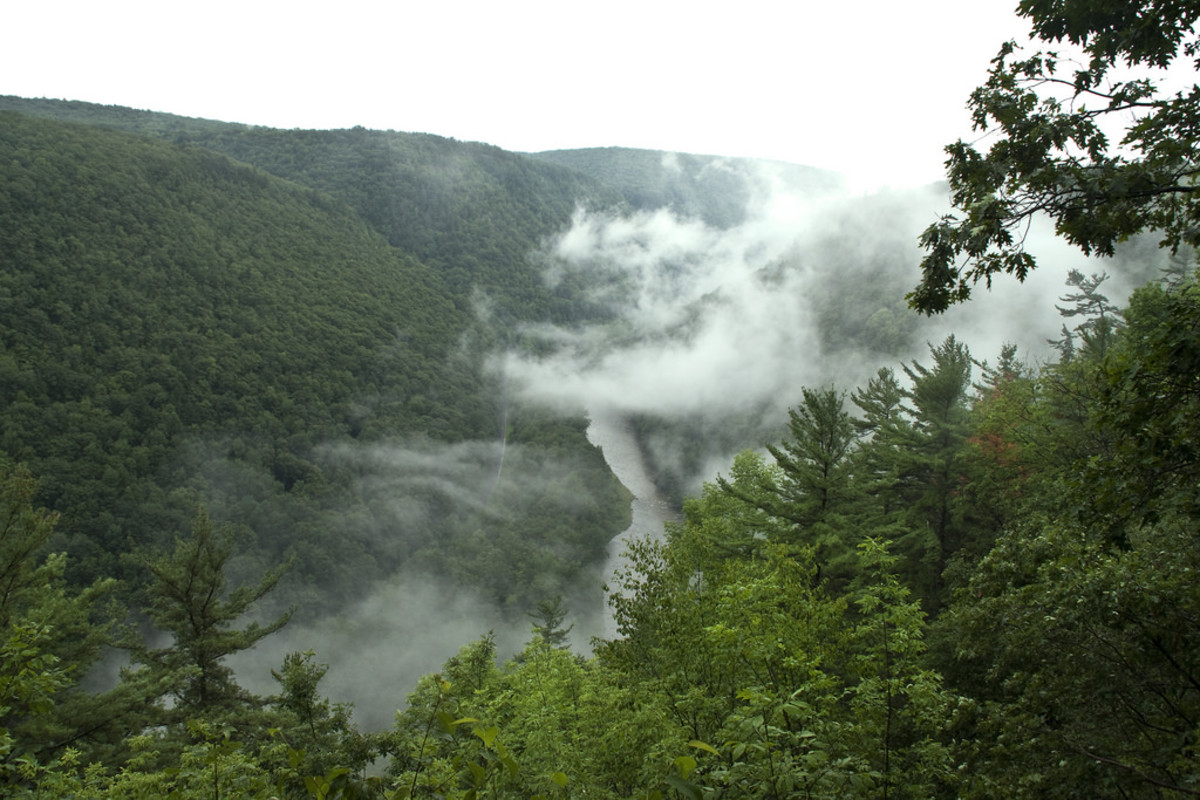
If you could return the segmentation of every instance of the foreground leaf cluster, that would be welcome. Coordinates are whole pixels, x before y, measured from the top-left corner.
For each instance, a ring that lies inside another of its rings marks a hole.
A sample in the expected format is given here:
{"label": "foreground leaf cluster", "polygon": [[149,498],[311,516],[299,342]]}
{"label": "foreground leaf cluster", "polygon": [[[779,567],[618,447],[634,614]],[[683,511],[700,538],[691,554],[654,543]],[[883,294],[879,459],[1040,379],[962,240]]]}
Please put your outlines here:
{"label": "foreground leaf cluster", "polygon": [[948,145],[947,173],[955,211],[927,228],[920,241],[925,250],[920,284],[907,296],[913,308],[930,315],[968,298],[977,282],[990,286],[995,275],[1010,274],[1023,281],[1037,261],[1024,247],[1031,225],[1047,218],[1059,236],[1089,254],[1112,256],[1118,243],[1142,233],[1157,233],[1161,245],[1176,252],[1200,245],[1196,130],[1200,117],[1200,86],[1193,80],[1200,58],[1195,22],[1200,18],[1200,4],[1193,2],[1111,2],[1107,0],[1023,1],[1017,11],[1031,22],[1036,50],[1006,42],[993,60],[986,82],[972,93],[969,106],[978,138]]}

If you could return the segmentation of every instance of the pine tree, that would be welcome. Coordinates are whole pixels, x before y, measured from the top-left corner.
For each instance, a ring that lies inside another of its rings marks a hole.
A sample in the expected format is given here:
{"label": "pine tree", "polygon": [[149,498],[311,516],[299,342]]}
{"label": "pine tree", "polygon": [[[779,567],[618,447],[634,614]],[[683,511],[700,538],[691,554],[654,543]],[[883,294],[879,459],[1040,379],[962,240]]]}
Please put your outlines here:
{"label": "pine tree", "polygon": [[563,605],[563,599],[559,594],[554,597],[537,603],[536,611],[528,614],[534,621],[533,634],[540,636],[549,647],[559,649],[569,649],[568,636],[574,625],[563,628],[562,624],[568,612]]}
{"label": "pine tree", "polygon": [[238,686],[230,668],[222,662],[228,656],[248,648],[285,625],[291,616],[290,611],[266,624],[253,623],[239,630],[233,624],[278,584],[290,564],[271,570],[255,585],[229,589],[225,569],[234,551],[230,532],[216,532],[203,509],[194,518],[190,538],[178,540],[172,553],[134,555],[134,559],[150,573],[146,614],[160,630],[173,636],[171,645],[163,648],[136,647],[134,659],[148,666],[154,674],[167,678],[174,701],[174,716],[182,718],[262,704]]}
{"label": "pine tree", "polygon": [[43,760],[69,746],[95,755],[89,746],[111,739],[113,723],[130,710],[132,699],[120,691],[88,694],[78,684],[112,638],[119,609],[107,603],[117,583],[110,579],[100,580],[78,592],[69,592],[65,578],[67,562],[63,554],[40,555],[50,540],[58,515],[33,504],[38,482],[26,468],[0,466],[0,776],[7,773],[8,765],[20,758]]}
{"label": "pine tree", "polygon": [[865,535],[893,542],[908,584],[932,608],[936,607],[942,586],[942,573],[949,558],[962,546],[964,533],[960,526],[958,497],[962,468],[962,446],[969,432],[968,392],[971,386],[972,363],[968,349],[951,334],[941,345],[929,347],[933,362],[929,367],[915,361],[901,367],[910,384],[905,388],[891,370],[883,369],[863,390],[853,393],[852,400],[865,414],[855,424],[864,439],[854,458],[855,479],[867,496],[855,509],[855,524]]}
{"label": "pine tree", "polygon": [[852,420],[861,442],[854,455],[853,470],[856,482],[866,494],[866,500],[859,504],[857,517],[861,527],[867,528],[876,536],[883,535],[886,528],[895,523],[896,516],[903,507],[899,497],[901,469],[899,456],[902,449],[911,438],[911,424],[903,404],[904,390],[892,369],[882,367],[865,388],[856,390],[851,395],[851,400],[862,411],[862,417]]}
{"label": "pine tree", "polygon": [[846,496],[849,475],[846,469],[847,458],[854,440],[853,426],[844,406],[845,395],[831,387],[819,390],[802,389],[802,406],[789,410],[789,436],[778,445],[768,445],[767,449],[784,472],[786,479],[784,495],[791,508],[791,518],[803,527],[809,527],[824,520],[837,509]]}
{"label": "pine tree", "polygon": [[934,535],[938,551],[936,561],[939,569],[962,544],[963,532],[956,526],[954,499],[959,488],[961,448],[968,435],[968,395],[971,385],[972,361],[967,347],[950,334],[939,346],[929,348],[934,362],[929,368],[917,362],[901,367],[913,385],[904,393],[912,403],[914,437],[908,471],[913,508],[923,526]]}
{"label": "pine tree", "polygon": [[1074,339],[1078,337],[1082,355],[1096,359],[1103,359],[1118,327],[1118,310],[1098,288],[1109,276],[1105,273],[1095,273],[1086,277],[1079,270],[1071,269],[1065,284],[1079,290],[1059,297],[1061,301],[1070,304],[1066,307],[1055,305],[1063,319],[1082,317],[1082,321],[1069,330],[1063,323],[1064,340],[1050,341],[1059,348],[1065,362],[1075,355]]}
{"label": "pine tree", "polygon": [[794,545],[814,546],[823,577],[842,580],[846,558],[854,552],[844,517],[850,507],[851,493],[850,457],[855,441],[854,425],[845,407],[845,394],[829,387],[817,390],[803,388],[801,405],[789,410],[789,436],[776,445],[767,445],[766,449],[774,459],[777,469],[749,471],[733,482],[719,476],[717,484],[723,492],[779,520],[790,529],[787,537],[771,536],[772,540],[782,540]]}

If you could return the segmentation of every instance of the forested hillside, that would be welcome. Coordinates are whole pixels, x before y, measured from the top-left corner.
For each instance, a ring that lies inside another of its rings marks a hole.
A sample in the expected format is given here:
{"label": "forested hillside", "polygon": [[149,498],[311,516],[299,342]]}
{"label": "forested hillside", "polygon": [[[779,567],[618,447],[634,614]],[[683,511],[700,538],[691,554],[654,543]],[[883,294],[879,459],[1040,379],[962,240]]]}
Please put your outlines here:
{"label": "forested hillside", "polygon": [[[101,582],[77,597],[46,578],[62,565],[26,557],[7,573],[21,588],[3,608],[12,626],[3,666],[13,677],[5,723],[20,760],[5,764],[10,782],[56,797],[234,793],[244,796],[533,797],[1188,797],[1198,775],[1192,738],[1200,705],[1195,541],[1196,331],[1200,329],[1200,284],[1176,271],[1164,284],[1144,287],[1121,314],[1106,301],[1099,276],[1074,275],[1062,299],[1066,332],[1056,361],[1031,368],[1010,348],[982,364],[953,336],[932,347],[925,358],[882,368],[866,385],[807,389],[791,415],[788,435],[761,452],[745,451],[728,475],[709,483],[662,542],[636,542],[612,599],[620,634],[586,659],[571,653],[561,605],[540,603],[528,647],[502,664],[491,636],[469,643],[438,672],[420,680],[391,730],[363,735],[317,688],[327,669],[311,654],[295,653],[276,671],[277,695],[249,698],[220,666],[220,656],[268,634],[275,625],[218,632],[272,585],[272,573],[217,608],[211,628],[190,626],[184,612],[222,581],[229,556],[203,517],[175,551],[148,558],[153,619],[175,635],[173,649],[133,649],[138,664],[111,693],[92,697],[72,688],[71,664],[86,664],[93,644],[81,622],[109,587]],[[29,506],[28,480],[17,474],[4,485],[9,544],[47,536],[54,520]],[[118,711],[152,686],[176,699],[171,706]],[[386,775],[367,774],[373,759],[386,759]],[[217,649],[191,650],[197,637]],[[190,574],[191,590],[171,590]],[[69,720],[95,721],[87,733]],[[78,768],[97,759],[110,768]],[[27,622],[56,619],[53,629]]]}
{"label": "forested hillside", "polygon": [[[487,587],[500,603],[534,603],[516,584],[528,582],[530,566],[548,582],[564,581],[594,562],[627,516],[624,496],[576,422],[520,414],[482,367],[492,332],[480,329],[439,272],[394,249],[340,201],[195,146],[171,144],[5,112],[0,130],[0,254],[3,288],[0,444],[7,458],[28,465],[41,480],[38,502],[62,514],[55,545],[72,555],[68,574],[78,579],[125,574],[117,557],[131,546],[174,539],[203,502],[216,520],[237,525],[242,558],[259,564],[297,558],[296,582],[328,600],[353,596],[415,557],[429,570]],[[383,506],[371,485],[375,445],[433,450],[420,442],[490,442],[477,469],[479,509],[451,508],[442,489],[406,484],[404,467],[389,473],[420,512],[400,518]],[[510,568],[466,555],[455,543],[476,533],[479,513],[496,517],[490,529]],[[539,473],[544,480],[539,492],[553,494],[560,479],[590,502],[572,505],[513,493]],[[511,443],[508,484],[499,473],[503,439]],[[541,543],[553,542],[557,559],[547,557]]]}
{"label": "forested hillside", "polygon": [[578,204],[610,205],[621,200],[617,192],[575,171],[526,158],[490,145],[457,141],[434,135],[364,130],[283,130],[186,118],[93,104],[0,97],[0,106],[35,116],[86,123],[209,148],[298,184],[314,188],[342,200],[394,246],[434,267],[459,303],[466,303],[480,289],[500,304],[509,321],[572,313],[570,303],[546,293],[538,266],[528,259],[545,238],[567,226]]}
{"label": "forested hillside", "polygon": [[[430,135],[363,130],[285,131],[84,103],[1,97],[0,106],[38,117],[72,121],[205,147],[335,198],[393,245],[428,268],[440,297],[455,307],[435,336],[447,354],[466,334],[475,350],[452,369],[478,371],[487,352],[508,348],[530,354],[558,346],[527,335],[527,322],[546,322],[569,328],[599,320],[620,328],[624,323],[609,305],[593,301],[596,276],[580,270],[548,283],[546,244],[569,228],[579,210],[624,214],[669,209],[684,225],[698,219],[720,230],[749,223],[779,194],[816,200],[837,187],[836,175],[795,165],[613,148],[520,155],[489,146]],[[881,199],[871,212],[844,210],[807,249],[791,251],[768,265],[772,273],[820,270],[826,277],[805,291],[821,315],[816,325],[824,348],[897,355],[917,343],[917,325],[903,314],[904,253],[890,222],[903,200]],[[678,503],[706,464],[777,430],[778,402],[760,403],[741,421],[718,416],[640,414],[637,424],[659,482]],[[451,422],[448,431],[430,431],[437,439],[488,439],[495,429],[475,409],[471,423]],[[853,238],[879,240],[873,252],[847,251],[843,243]],[[413,389],[417,402],[439,402],[440,394]],[[582,417],[576,417],[574,448],[582,449]],[[452,392],[451,405],[480,394]],[[486,390],[494,417],[501,402]]]}

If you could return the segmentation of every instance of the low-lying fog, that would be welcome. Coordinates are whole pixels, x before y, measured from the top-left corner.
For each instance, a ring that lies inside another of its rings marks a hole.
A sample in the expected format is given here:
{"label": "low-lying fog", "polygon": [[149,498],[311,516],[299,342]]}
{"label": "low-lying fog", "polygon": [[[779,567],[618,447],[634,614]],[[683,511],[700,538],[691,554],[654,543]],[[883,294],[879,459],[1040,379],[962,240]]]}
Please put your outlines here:
{"label": "low-lying fog", "polygon": [[[505,354],[510,390],[529,401],[565,409],[587,408],[603,429],[592,433],[610,455],[633,439],[620,433],[621,421],[630,414],[683,415],[711,422],[746,414],[782,423],[803,387],[833,384],[851,390],[880,367],[928,357],[927,346],[954,332],[978,359],[995,359],[1004,343],[1014,342],[1028,361],[1048,356],[1047,339],[1057,337],[1061,322],[1054,306],[1069,268],[1096,273],[1107,266],[1087,260],[1039,228],[1031,232],[1029,248],[1041,265],[1024,285],[1002,276],[990,292],[980,286],[971,302],[935,319],[918,318],[903,309],[902,295],[917,283],[920,232],[948,208],[943,188],[928,187],[866,195],[788,193],[774,187],[753,198],[744,223],[722,230],[665,210],[621,216],[578,212],[571,227],[531,256],[544,265],[548,283],[584,274],[595,287],[591,301],[604,312],[605,322],[564,327],[530,327],[521,333],[553,344],[552,354],[538,359]],[[289,626],[234,662],[244,685],[267,695],[276,688],[269,674],[290,650],[316,650],[317,659],[332,666],[321,688],[332,700],[354,702],[358,723],[367,728],[386,728],[420,675],[437,670],[462,644],[494,631],[501,655],[515,653],[530,637],[530,621],[506,621],[468,587],[438,586],[416,575],[400,574],[352,610],[314,625]],[[586,653],[591,634],[611,635],[603,607],[575,607],[567,597],[574,648]],[[715,453],[694,482],[713,479],[732,457],[734,451]],[[1116,275],[1104,287],[1111,301],[1121,303],[1131,288]],[[461,459],[463,445],[454,452],[421,452],[422,459]],[[460,488],[467,503],[477,499],[479,475]],[[829,335],[831,323],[849,331],[870,327],[870,335]],[[455,473],[431,468],[428,479],[454,482]],[[653,492],[653,486],[628,485],[640,497]],[[387,464],[386,453],[360,455]]]}

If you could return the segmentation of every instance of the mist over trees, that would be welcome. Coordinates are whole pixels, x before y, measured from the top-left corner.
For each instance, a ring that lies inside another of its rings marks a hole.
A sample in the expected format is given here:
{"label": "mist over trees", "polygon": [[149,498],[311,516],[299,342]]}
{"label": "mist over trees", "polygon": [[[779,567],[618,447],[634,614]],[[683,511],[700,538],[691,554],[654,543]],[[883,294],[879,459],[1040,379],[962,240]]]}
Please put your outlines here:
{"label": "mist over trees", "polygon": [[[341,710],[314,692],[326,668],[299,652],[276,671],[280,695],[217,692],[184,723],[176,705],[158,712],[159,735],[123,745],[138,748],[137,769],[77,778],[53,746],[24,777],[54,791],[126,792],[134,778],[155,790],[197,791],[209,781],[261,796],[309,781],[319,791],[533,796],[566,793],[782,796],[1079,796],[1157,796],[1189,785],[1195,690],[1195,464],[1177,413],[1191,414],[1190,364],[1167,357],[1194,335],[1200,288],[1194,279],[1140,289],[1111,329],[1104,356],[1094,347],[1033,368],[1008,347],[993,360],[976,359],[953,336],[849,391],[831,387],[804,392],[785,437],[762,453],[751,449],[692,500],[664,539],[630,543],[631,566],[616,579],[612,600],[620,634],[586,659],[571,653],[560,597],[538,604],[526,648],[504,661],[490,636],[467,645],[439,671],[419,681],[390,731],[360,735]],[[20,695],[52,700],[9,712],[13,732],[87,699],[40,651],[61,652],[82,629],[64,626],[7,655],[37,666],[8,674],[43,677]],[[206,671],[192,659],[188,635],[174,637],[179,659],[154,658],[168,673],[131,669],[126,677],[197,698]],[[191,556],[213,548],[213,531],[201,518],[174,552],[154,556],[166,576],[204,565]],[[17,475],[6,487],[5,512],[45,538],[54,518],[29,509],[30,478]],[[148,587],[157,608],[185,608],[189,595],[163,591],[180,582],[167,578]],[[68,754],[113,752],[96,735],[75,739]],[[354,771],[380,755],[391,764],[381,779]],[[227,642],[235,646],[259,631],[236,623]],[[31,599],[18,606],[34,619],[42,606]],[[26,546],[23,569],[40,569]],[[1100,318],[1064,317],[1082,328]]]}
{"label": "mist over trees", "polygon": [[[939,188],[845,199],[829,175],[791,166],[616,148],[525,155],[433,136],[371,131],[281,131],[76,103],[0,98],[0,656],[0,782],[12,797],[1168,798],[1200,794],[1200,552],[1197,548],[1200,288],[1191,234],[1194,91],[1173,91],[1120,69],[1196,58],[1194,5],[1068,3],[1021,3],[1046,51],[1026,59],[1005,44],[970,109],[991,145],[950,145],[950,209]],[[629,524],[629,496],[587,434],[590,419],[628,422],[659,486],[682,510],[661,534],[629,541],[618,573],[602,575],[609,541]],[[616,636],[585,640],[604,579]],[[1046,246],[1036,227],[1048,217],[1062,240],[1103,263]],[[1103,118],[1131,110],[1139,114],[1114,150]],[[1030,283],[961,302],[1002,271]],[[436,638],[441,669],[408,662]],[[337,700],[349,670],[359,708]],[[1064,77],[1070,46],[1084,54],[1077,72]],[[919,240],[913,220],[943,215]]]}
{"label": "mist over trees", "polygon": [[[432,572],[454,575],[520,610],[541,598],[518,595],[530,561],[557,562],[542,579],[570,581],[623,525],[626,499],[576,422],[523,409],[503,392],[503,377],[483,368],[497,334],[471,312],[469,300],[450,291],[438,271],[389,246],[344,204],[202,149],[6,114],[4,136],[5,271],[3,447],[8,456],[29,466],[41,480],[38,501],[62,514],[56,547],[68,549],[76,579],[125,574],[117,556],[130,546],[160,542],[185,529],[199,499],[216,522],[236,525],[246,567],[296,557],[295,579],[319,589],[326,606],[360,598],[362,588],[416,557]],[[481,574],[467,562],[449,563],[455,539],[474,536],[484,521],[514,567],[502,578],[491,558]],[[401,514],[377,494],[379,482],[403,484],[407,509]],[[446,446],[459,447],[458,465],[445,457],[437,474],[424,465]],[[529,518],[531,500],[542,502],[542,523]]]}

